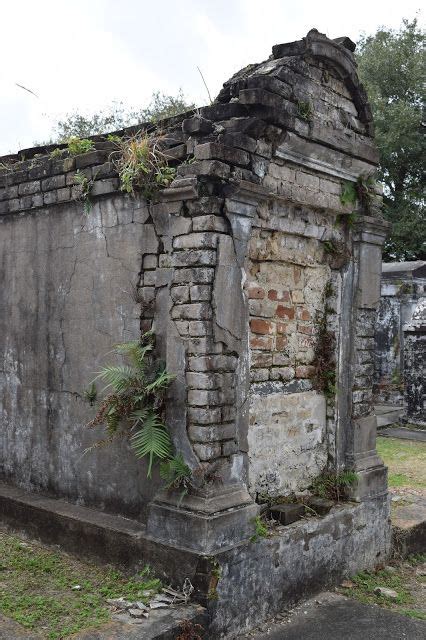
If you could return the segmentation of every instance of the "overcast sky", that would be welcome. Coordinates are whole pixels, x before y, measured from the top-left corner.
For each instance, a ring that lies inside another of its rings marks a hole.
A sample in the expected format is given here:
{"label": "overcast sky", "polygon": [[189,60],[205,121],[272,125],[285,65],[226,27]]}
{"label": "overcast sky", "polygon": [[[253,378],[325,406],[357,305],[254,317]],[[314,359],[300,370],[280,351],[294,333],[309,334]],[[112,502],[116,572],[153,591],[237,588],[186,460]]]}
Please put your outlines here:
{"label": "overcast sky", "polygon": [[[381,25],[397,28],[404,17],[412,19],[421,4],[419,0],[356,0],[352,2],[316,0],[160,0],[11,0],[0,0],[0,43],[2,64],[0,68],[0,153],[9,153],[49,138],[54,122],[65,113],[75,110],[88,113],[104,108],[116,100],[135,107],[145,106],[154,90],[175,94],[181,87],[188,99],[200,104],[207,103],[207,95],[196,67],[201,67],[212,95],[216,95],[225,80],[245,65],[266,59],[270,55],[272,45],[302,38],[312,26],[332,37],[347,35],[356,41],[361,32],[372,33]],[[36,92],[37,98],[18,87],[16,82]]]}

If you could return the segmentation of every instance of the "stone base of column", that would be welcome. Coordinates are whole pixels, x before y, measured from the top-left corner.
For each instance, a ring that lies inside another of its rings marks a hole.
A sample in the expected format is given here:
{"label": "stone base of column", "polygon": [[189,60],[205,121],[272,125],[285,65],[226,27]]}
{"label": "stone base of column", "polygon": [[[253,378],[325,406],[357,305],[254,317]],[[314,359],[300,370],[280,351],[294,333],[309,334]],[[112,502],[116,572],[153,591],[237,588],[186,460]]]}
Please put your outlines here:
{"label": "stone base of column", "polygon": [[150,504],[147,525],[147,534],[151,539],[166,544],[205,554],[209,554],[232,547],[241,542],[249,539],[255,532],[254,520],[259,511],[259,507],[252,500],[246,489],[240,486],[231,486],[227,488],[216,488],[195,490],[184,496],[178,491],[159,493]]}
{"label": "stone base of column", "polygon": [[352,469],[357,475],[357,481],[350,491],[351,498],[357,501],[361,501],[385,495],[387,492],[387,469],[378,455],[376,449],[376,442],[377,420],[376,415],[369,415],[354,421],[353,426],[353,438],[354,452],[346,457],[348,467]]}
{"label": "stone base of column", "polygon": [[356,467],[354,470],[357,475],[357,480],[350,491],[350,497],[355,501],[360,502],[386,495],[388,490],[387,487],[387,467],[381,464],[374,467],[358,470]]}

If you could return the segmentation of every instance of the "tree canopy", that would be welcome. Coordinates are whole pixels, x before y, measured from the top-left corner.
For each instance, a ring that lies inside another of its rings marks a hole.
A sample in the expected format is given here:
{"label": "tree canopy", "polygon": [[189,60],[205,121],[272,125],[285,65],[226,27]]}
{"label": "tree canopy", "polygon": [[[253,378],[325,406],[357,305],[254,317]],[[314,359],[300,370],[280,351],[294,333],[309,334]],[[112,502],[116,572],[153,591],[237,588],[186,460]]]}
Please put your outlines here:
{"label": "tree canopy", "polygon": [[384,250],[384,260],[403,260],[426,259],[426,221],[424,207],[424,160],[425,150],[423,117],[425,98],[423,82],[425,65],[424,34],[415,19],[411,21],[404,20],[399,31],[381,28],[373,35],[362,37],[357,46],[357,55],[360,77],[367,91],[374,118],[376,140],[380,153],[380,179],[384,185],[384,215],[392,224],[392,231]]}

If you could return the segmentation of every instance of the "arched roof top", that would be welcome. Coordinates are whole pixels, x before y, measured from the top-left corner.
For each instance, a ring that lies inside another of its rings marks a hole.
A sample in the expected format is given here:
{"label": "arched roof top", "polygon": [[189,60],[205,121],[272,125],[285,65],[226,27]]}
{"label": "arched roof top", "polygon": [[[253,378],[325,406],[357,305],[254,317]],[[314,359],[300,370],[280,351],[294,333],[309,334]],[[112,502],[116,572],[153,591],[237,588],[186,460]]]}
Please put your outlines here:
{"label": "arched roof top", "polygon": [[372,115],[365,90],[358,77],[357,66],[353,53],[356,45],[347,37],[332,39],[312,28],[303,39],[297,41],[275,45],[272,49],[272,56],[266,61],[262,63],[249,65],[234,75],[229,81],[225,82],[224,87],[216,99],[220,102],[227,102],[233,97],[232,86],[241,81],[261,75],[265,77],[269,75],[273,76],[279,67],[290,66],[292,59],[310,57],[318,59],[327,63],[343,81],[357,110],[360,121],[366,125],[368,130],[372,133],[370,126],[372,122]]}
{"label": "arched roof top", "polygon": [[335,70],[344,82],[351,95],[358,112],[361,121],[365,123],[372,121],[372,116],[365,90],[358,77],[357,66],[353,53],[356,45],[347,37],[332,39],[312,28],[308,33],[306,37],[299,41],[273,46],[273,55],[274,59],[296,55],[300,56],[308,55],[328,62]]}

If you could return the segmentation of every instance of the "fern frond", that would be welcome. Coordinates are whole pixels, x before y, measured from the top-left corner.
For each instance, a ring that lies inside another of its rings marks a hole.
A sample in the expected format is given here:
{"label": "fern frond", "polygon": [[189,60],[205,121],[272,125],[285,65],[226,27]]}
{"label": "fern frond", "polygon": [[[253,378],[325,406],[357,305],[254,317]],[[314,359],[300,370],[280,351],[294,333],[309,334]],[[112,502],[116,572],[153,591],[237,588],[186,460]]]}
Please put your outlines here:
{"label": "fern frond", "polygon": [[154,413],[150,412],[144,421],[142,428],[137,431],[131,438],[131,446],[137,458],[148,457],[148,467],[147,476],[151,478],[152,466],[155,458],[162,459],[168,458],[171,454],[172,446],[171,440],[169,434],[157,415]]}
{"label": "fern frond", "polygon": [[156,378],[150,383],[146,385],[146,392],[151,393],[155,391],[166,388],[175,377],[173,374],[169,374],[166,370],[163,370],[158,373]]}
{"label": "fern frond", "polygon": [[105,421],[107,426],[107,434],[111,437],[115,434],[118,428],[120,420],[120,417],[115,406],[112,406],[109,410],[106,415]]}
{"label": "fern frond", "polygon": [[178,455],[160,464],[160,477],[166,481],[166,488],[176,487],[188,484],[193,473],[184,460],[182,454],[178,454]]}
{"label": "fern frond", "polygon": [[134,410],[130,416],[130,420],[134,421],[134,426],[138,424],[138,423],[142,423],[143,424],[147,419],[150,412],[151,411],[147,408],[142,408],[140,409]]}
{"label": "fern frond", "polygon": [[135,382],[135,372],[133,368],[127,365],[107,365],[99,372],[95,380],[99,378],[106,383],[105,389],[112,387],[116,393],[121,393],[127,389]]}
{"label": "fern frond", "polygon": [[153,348],[152,342],[143,345],[140,341],[131,341],[126,343],[122,343],[115,345],[115,352],[126,357],[128,357],[131,363],[139,372],[143,372],[146,367],[146,356]]}

